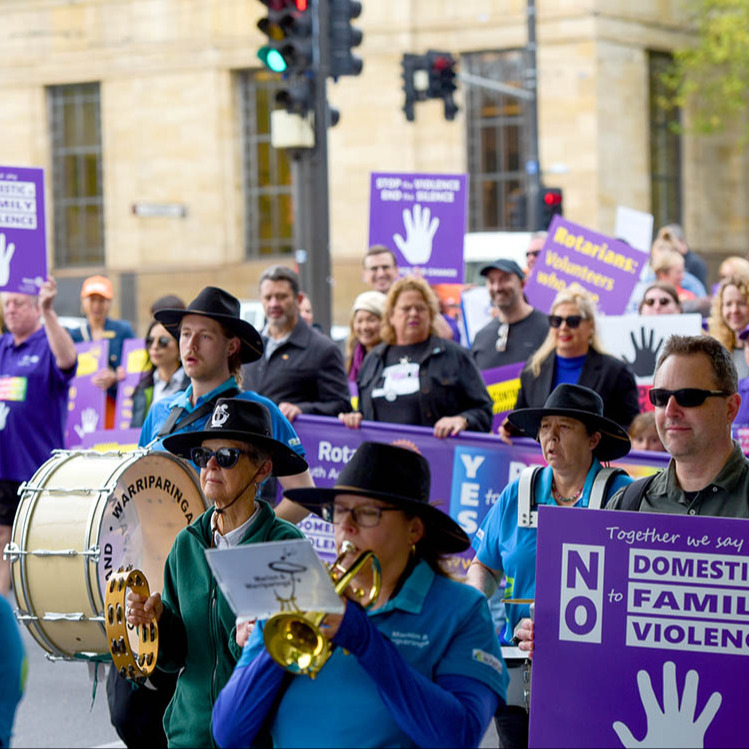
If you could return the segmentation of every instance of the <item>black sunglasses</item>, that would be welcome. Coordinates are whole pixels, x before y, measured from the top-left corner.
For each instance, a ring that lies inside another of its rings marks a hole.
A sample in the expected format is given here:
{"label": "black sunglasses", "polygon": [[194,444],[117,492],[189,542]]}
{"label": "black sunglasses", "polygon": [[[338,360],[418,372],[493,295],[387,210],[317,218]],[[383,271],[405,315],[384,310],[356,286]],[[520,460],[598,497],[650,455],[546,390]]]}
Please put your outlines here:
{"label": "black sunglasses", "polygon": [[660,306],[666,306],[670,303],[675,303],[674,299],[670,297],[665,298],[662,297],[658,298],[644,298],[644,304],[651,307],[657,304]]}
{"label": "black sunglasses", "polygon": [[215,451],[209,449],[204,447],[193,447],[190,451],[190,456],[193,462],[201,469],[206,468],[211,458],[215,458],[216,462],[221,469],[230,469],[236,465],[241,455],[246,453],[246,451],[232,447],[222,447]]}
{"label": "black sunglasses", "polygon": [[728,397],[730,393],[719,390],[710,390],[695,388],[685,388],[674,390],[670,390],[658,388],[652,388],[649,392],[649,399],[652,404],[657,407],[665,407],[673,395],[679,407],[689,408],[701,406],[708,397]]}
{"label": "black sunglasses", "polygon": [[173,339],[169,336],[163,335],[156,338],[150,336],[145,339],[146,347],[149,348],[156,342],[160,348],[166,348]]}
{"label": "black sunglasses", "polygon": [[560,328],[564,321],[570,329],[575,329],[579,327],[581,323],[585,318],[580,315],[572,315],[567,317],[563,317],[558,315],[549,315],[548,319],[549,323],[552,328]]}

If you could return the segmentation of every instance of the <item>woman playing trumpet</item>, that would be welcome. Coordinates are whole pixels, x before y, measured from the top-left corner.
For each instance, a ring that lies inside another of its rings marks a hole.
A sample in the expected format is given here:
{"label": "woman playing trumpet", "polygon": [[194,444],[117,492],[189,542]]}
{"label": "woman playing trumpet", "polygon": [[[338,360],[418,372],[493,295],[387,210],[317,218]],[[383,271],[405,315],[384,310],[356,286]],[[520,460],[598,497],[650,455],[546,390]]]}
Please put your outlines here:
{"label": "woman playing trumpet", "polygon": [[213,711],[213,734],[219,746],[250,746],[267,727],[275,746],[478,746],[492,715],[505,696],[506,676],[488,608],[480,593],[447,577],[440,568],[440,556],[467,549],[468,537],[452,519],[428,503],[430,478],[428,462],[413,450],[365,441],[342,471],[335,487],[328,489],[290,490],[286,496],[333,523],[338,550],[348,541],[355,548],[341,560],[345,567],[362,551],[371,550],[380,561],[382,581],[379,598],[367,611],[345,596],[345,614],[326,616],[320,631],[336,648],[314,680],[304,676],[288,677],[263,647],[262,624],[256,627],[229,682],[219,696]]}

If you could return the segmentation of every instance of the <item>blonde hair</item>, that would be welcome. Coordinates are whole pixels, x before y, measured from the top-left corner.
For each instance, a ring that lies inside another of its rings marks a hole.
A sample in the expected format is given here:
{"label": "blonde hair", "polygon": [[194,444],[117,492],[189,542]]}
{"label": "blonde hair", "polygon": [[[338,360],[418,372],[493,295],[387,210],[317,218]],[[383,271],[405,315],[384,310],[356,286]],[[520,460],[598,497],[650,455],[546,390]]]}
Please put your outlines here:
{"label": "blonde hair", "polygon": [[651,266],[656,274],[656,276],[661,273],[666,272],[677,266],[684,268],[684,258],[678,250],[668,249],[663,249],[656,254],[651,261]]}
{"label": "blonde hair", "polygon": [[723,261],[720,266],[720,279],[733,275],[749,280],[749,260],[739,256],[730,256]]}
{"label": "blonde hair", "polygon": [[440,313],[438,298],[424,279],[414,276],[405,276],[396,281],[390,289],[386,299],[381,328],[381,341],[391,345],[396,344],[396,334],[390,322],[390,318],[393,313],[400,294],[407,291],[416,291],[421,294],[429,309],[430,319],[430,335],[438,335],[435,325],[435,320]]}
{"label": "blonde hair", "polygon": [[730,351],[734,350],[736,343],[736,334],[726,323],[722,314],[722,300],[725,289],[729,286],[735,286],[749,305],[749,280],[739,275],[729,275],[721,281],[717,293],[713,296],[708,323],[708,334],[717,340]]}
{"label": "blonde hair", "polygon": [[[573,283],[558,293],[553,302],[550,314],[554,314],[555,309],[563,304],[574,304],[578,309],[581,316],[592,323],[592,334],[590,344],[590,348],[600,353],[605,353],[597,335],[596,324],[596,310],[594,301],[585,289],[577,283]],[[539,376],[543,362],[555,351],[554,330],[550,328],[546,338],[542,344],[528,361],[528,367],[534,376]]]}

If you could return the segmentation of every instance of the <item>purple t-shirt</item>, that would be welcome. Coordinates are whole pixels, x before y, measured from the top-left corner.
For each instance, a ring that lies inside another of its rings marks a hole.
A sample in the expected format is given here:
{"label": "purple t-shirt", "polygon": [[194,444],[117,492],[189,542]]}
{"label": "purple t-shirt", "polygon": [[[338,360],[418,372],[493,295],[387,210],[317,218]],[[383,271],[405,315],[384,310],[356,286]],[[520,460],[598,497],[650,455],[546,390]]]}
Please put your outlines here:
{"label": "purple t-shirt", "polygon": [[51,450],[64,448],[64,431],[67,414],[68,385],[76,370],[75,366],[63,371],[57,367],[43,327],[16,348],[11,334],[0,335],[0,479],[22,482],[31,478],[37,469],[49,457]]}

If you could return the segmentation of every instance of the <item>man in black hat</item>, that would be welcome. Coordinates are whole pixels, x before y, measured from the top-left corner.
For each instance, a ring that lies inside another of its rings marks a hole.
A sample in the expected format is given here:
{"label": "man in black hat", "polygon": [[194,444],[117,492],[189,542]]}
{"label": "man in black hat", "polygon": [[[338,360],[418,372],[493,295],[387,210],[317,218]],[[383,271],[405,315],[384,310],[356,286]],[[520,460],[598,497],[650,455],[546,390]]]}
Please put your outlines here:
{"label": "man in black hat", "polygon": [[481,269],[480,274],[486,278],[486,286],[496,311],[496,317],[476,334],[470,350],[480,371],[518,362],[525,362],[540,346],[548,334],[549,325],[547,316],[532,307],[524,298],[525,275],[515,260],[499,259]]}
{"label": "man in black hat", "polygon": [[[208,286],[184,309],[170,308],[158,310],[154,316],[179,343],[182,365],[191,382],[187,390],[161,400],[150,409],[143,426],[139,442],[140,447],[151,446],[162,450],[161,443],[165,436],[186,431],[198,431],[204,428],[218,398],[237,397],[262,403],[270,412],[274,437],[304,457],[305,452],[291,424],[272,401],[253,391],[240,392],[237,377],[243,364],[255,361],[263,355],[263,342],[255,328],[240,317],[238,300],[223,289]],[[310,474],[307,469],[297,474],[279,478],[284,489],[315,486]],[[283,500],[276,510],[279,516],[296,523],[306,515],[299,507]]]}

